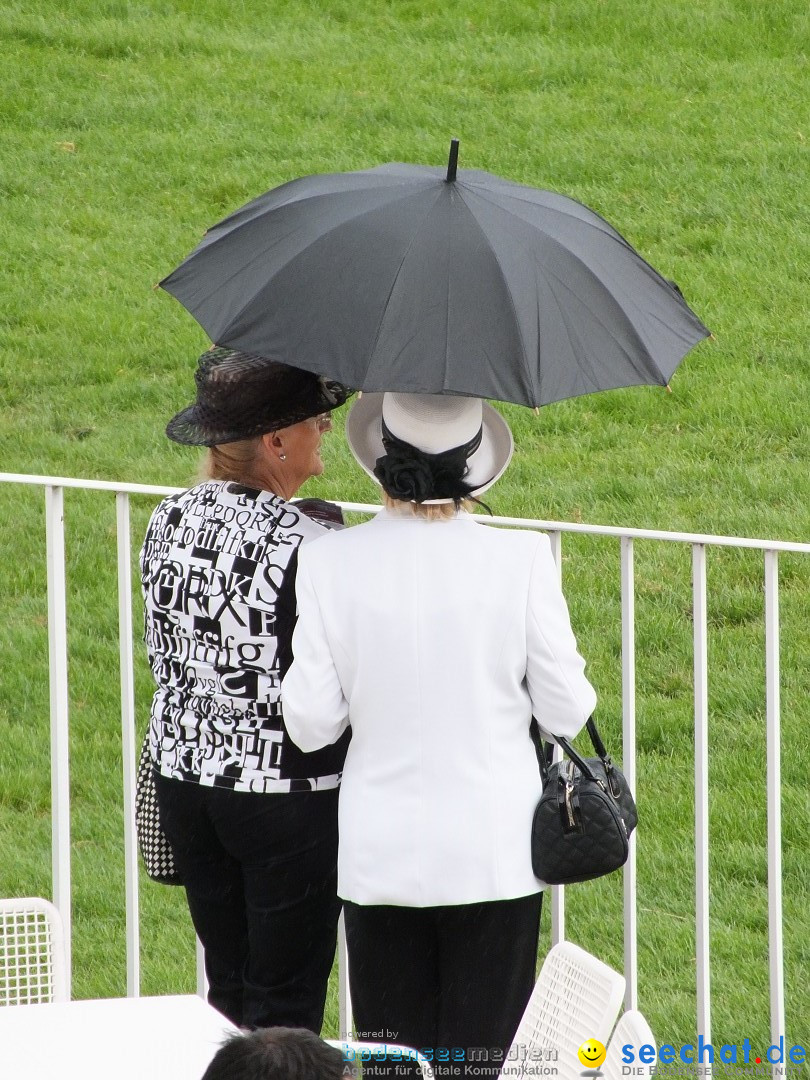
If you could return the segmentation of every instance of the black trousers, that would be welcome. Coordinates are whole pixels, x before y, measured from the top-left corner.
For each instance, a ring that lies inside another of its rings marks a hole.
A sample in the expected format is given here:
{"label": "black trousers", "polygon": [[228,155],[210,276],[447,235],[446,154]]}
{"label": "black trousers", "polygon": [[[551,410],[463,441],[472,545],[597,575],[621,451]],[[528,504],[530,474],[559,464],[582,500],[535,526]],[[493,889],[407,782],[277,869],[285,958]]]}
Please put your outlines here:
{"label": "black trousers", "polygon": [[[542,893],[513,900],[427,908],[343,904],[349,959],[350,990],[357,1037],[404,1044],[420,1050],[430,1049],[437,1076],[498,1076],[502,1063],[492,1049],[506,1054],[534,987]],[[373,1075],[403,1077],[405,1071],[391,1066],[374,1066]]]}
{"label": "black trousers", "polygon": [[212,788],[155,775],[160,819],[184,880],[192,922],[204,948],[210,1003],[236,1024],[248,1027],[281,1026],[321,1029],[327,985],[334,957],[340,903],[336,895],[337,821],[338,790],[266,795]]}

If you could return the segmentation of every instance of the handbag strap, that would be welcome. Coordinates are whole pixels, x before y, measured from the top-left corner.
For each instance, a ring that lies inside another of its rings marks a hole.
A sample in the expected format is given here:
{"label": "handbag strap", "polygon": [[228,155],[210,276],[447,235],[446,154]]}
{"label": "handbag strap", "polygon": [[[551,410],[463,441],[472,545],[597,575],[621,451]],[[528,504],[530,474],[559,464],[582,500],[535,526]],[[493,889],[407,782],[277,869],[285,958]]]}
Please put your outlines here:
{"label": "handbag strap", "polygon": [[[553,751],[553,743],[543,743],[540,737],[539,725],[536,718],[532,717],[530,728],[530,735],[534,745],[542,780],[545,786],[548,780],[548,770]],[[559,745],[565,755],[571,759],[588,779],[594,781],[596,778],[586,761],[566,738],[560,736],[553,736],[554,742]],[[592,716],[585,724],[594,749],[596,753],[606,766],[607,771],[610,766],[610,759],[594,720]]]}
{"label": "handbag strap", "polygon": [[535,717],[532,716],[530,724],[530,734],[537,758],[542,781],[544,786],[548,780],[548,767],[551,761],[553,750],[553,744],[549,743],[543,743],[540,736],[539,725]]}
{"label": "handbag strap", "polygon": [[592,744],[598,756],[604,763],[609,756],[592,716],[586,721],[586,728],[591,739]]}

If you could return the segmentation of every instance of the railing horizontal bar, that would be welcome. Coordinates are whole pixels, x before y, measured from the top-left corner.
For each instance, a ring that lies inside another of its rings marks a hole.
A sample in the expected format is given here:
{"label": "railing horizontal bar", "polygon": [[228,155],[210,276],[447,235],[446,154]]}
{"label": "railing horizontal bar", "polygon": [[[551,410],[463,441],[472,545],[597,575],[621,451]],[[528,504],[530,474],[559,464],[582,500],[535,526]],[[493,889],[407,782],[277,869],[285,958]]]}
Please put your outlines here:
{"label": "railing horizontal bar", "polygon": [[73,478],[58,478],[39,475],[0,473],[0,482],[20,483],[34,485],[52,485],[61,487],[141,494],[169,495],[181,492],[185,488],[159,486],[96,480],[89,480]]}
{"label": "railing horizontal bar", "polygon": [[687,533],[574,523],[494,516],[475,515],[476,519],[486,524],[511,526],[544,531],[557,530],[561,532],[657,540],[694,544],[767,550],[790,551],[810,553],[810,544],[806,543],[704,534]]}
{"label": "railing horizontal bar", "polygon": [[[475,515],[476,519],[485,524],[508,526],[548,532],[553,531],[678,542],[750,549],[810,553],[810,543],[805,543],[754,538],[643,529],[498,516]],[[53,485],[62,487],[164,496],[181,492],[183,488],[35,475],[0,473],[0,482],[19,483],[31,485]],[[380,505],[335,500],[336,504],[350,512],[374,514],[380,511]]]}
{"label": "railing horizontal bar", "polygon": [[[156,495],[163,496],[180,493],[186,489],[182,487],[140,484],[135,483],[49,476],[32,474],[13,474],[0,472],[0,483],[18,483],[33,486],[55,486],[78,489],[97,490],[133,494]],[[335,500],[336,504],[349,511],[373,514],[378,512],[383,508],[378,504],[357,503]],[[488,516],[486,520],[492,520]]]}

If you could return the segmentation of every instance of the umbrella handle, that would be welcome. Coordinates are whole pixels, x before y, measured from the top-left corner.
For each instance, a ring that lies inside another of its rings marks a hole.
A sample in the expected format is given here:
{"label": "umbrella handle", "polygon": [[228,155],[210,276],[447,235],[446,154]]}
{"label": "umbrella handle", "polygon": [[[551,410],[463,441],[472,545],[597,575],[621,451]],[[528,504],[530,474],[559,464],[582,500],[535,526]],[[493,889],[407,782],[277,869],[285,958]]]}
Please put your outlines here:
{"label": "umbrella handle", "polygon": [[457,171],[457,166],[459,146],[459,139],[453,138],[451,140],[446,178],[446,182],[451,182],[456,179]]}

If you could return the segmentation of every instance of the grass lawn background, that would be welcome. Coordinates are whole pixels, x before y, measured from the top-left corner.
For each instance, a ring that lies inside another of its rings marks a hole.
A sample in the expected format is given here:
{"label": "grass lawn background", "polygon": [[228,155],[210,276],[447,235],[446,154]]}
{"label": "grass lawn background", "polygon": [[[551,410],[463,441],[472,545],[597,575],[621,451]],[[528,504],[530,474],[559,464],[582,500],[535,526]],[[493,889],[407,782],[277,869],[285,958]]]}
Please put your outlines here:
{"label": "grass lawn background", "polygon": [[[0,10],[3,254],[0,264],[0,470],[184,485],[193,477],[197,456],[163,438],[165,420],[189,400],[196,357],[209,343],[180,305],[152,286],[185,256],[209,225],[267,188],[302,174],[362,168],[391,160],[443,165],[451,135],[461,138],[461,164],[575,196],[606,216],[662,273],[675,279],[715,336],[687,357],[666,393],[655,387],[612,392],[529,411],[504,406],[519,446],[512,468],[491,494],[496,514],[800,540],[810,539],[808,146],[810,13],[804,0],[504,2],[200,0],[127,2],[34,0]],[[722,551],[709,562],[713,1041],[768,1045],[767,915],[765,874],[763,605],[761,556]],[[640,1003],[661,1043],[694,1040],[694,937],[691,600],[689,550],[646,543],[637,549]],[[125,992],[114,500],[67,491],[74,877],[74,994],[87,997]],[[0,484],[0,894],[50,894],[47,642],[42,494]],[[807,1042],[810,861],[807,851],[808,558],[782,559],[784,880],[788,1042]],[[577,633],[601,698],[600,717],[609,742],[618,747],[620,706],[618,544],[573,537],[564,542],[564,575]],[[182,894],[143,884],[143,992],[176,992],[194,987],[191,937]],[[568,934],[621,967],[621,884],[619,876],[568,890]],[[375,501],[375,489],[354,465],[338,433],[327,440],[327,474],[307,490],[325,497]],[[152,684],[138,653],[138,725],[145,724]],[[136,499],[132,540],[137,548],[153,499]],[[333,998],[327,1028],[337,1027]]]}

